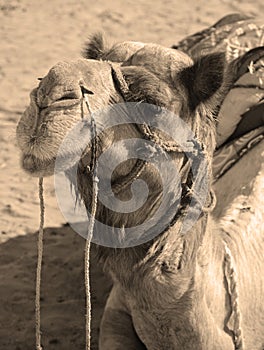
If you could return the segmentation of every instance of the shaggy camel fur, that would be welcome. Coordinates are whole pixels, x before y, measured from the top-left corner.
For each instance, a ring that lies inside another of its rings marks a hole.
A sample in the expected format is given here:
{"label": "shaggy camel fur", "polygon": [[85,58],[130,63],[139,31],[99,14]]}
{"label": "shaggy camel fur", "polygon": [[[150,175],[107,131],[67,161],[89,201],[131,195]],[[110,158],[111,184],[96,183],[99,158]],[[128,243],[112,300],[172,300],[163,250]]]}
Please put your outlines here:
{"label": "shaggy camel fur", "polygon": [[[187,350],[246,349],[264,350],[263,262],[263,170],[261,166],[263,142],[252,150],[223,177],[214,185],[218,201],[216,212],[220,221],[204,211],[187,234],[180,234],[182,215],[176,221],[157,237],[146,243],[135,247],[119,249],[98,246],[98,256],[106,271],[111,274],[114,284],[106,306],[101,326],[99,349],[104,350],[144,350]],[[187,123],[201,144],[208,161],[209,175],[215,146],[215,112],[217,105],[221,104],[227,88],[223,54],[206,55],[194,61],[184,53],[152,44],[124,43],[105,53],[100,37],[95,37],[85,52],[91,58],[68,62],[61,62],[54,66],[31,94],[31,103],[20,120],[17,131],[18,142],[22,152],[22,167],[34,176],[47,176],[53,173],[55,160],[60,145],[67,132],[82,118],[82,91],[88,93],[91,112],[114,103],[127,101],[152,103],[172,111]],[[143,209],[134,215],[115,213],[98,202],[97,219],[111,225],[136,225],[147,219],[160,204],[162,188],[161,180],[153,167],[144,165],[139,177],[148,183],[150,195]],[[131,123],[116,129],[103,131],[98,138],[98,146],[102,152],[116,141],[128,138],[143,138],[142,130]],[[78,174],[78,186],[88,210],[91,199],[91,174],[87,169],[91,158],[89,146],[85,155],[80,162]],[[121,163],[114,175],[114,182],[133,172],[136,160]],[[179,170],[184,166],[184,154],[173,151],[173,161]],[[130,196],[130,183],[122,188],[121,198],[126,199]],[[73,141],[65,152],[64,157],[78,151]],[[235,278],[226,262],[230,258],[237,274]],[[121,66],[112,64],[109,60],[124,62]],[[128,91],[122,91],[122,83],[126,84]],[[232,298],[238,290],[240,299]],[[177,193],[172,199],[177,201]],[[241,321],[236,320],[241,314]]]}

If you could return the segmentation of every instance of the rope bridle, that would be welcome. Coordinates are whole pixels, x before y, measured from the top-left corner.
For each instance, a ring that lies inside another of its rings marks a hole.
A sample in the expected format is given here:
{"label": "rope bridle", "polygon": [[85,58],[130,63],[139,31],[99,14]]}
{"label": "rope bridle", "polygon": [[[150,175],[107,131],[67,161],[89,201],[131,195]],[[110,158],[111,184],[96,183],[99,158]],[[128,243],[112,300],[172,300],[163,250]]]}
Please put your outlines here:
{"label": "rope bridle", "polygon": [[[241,321],[239,305],[239,297],[236,278],[236,273],[232,256],[230,249],[229,249],[225,243],[224,266],[224,272],[228,287],[228,293],[230,298],[231,310],[232,310],[231,314],[234,319],[233,339],[235,350],[244,350],[243,339],[243,335],[241,325]],[[187,214],[190,204],[192,198],[194,198],[199,205],[203,214],[209,214],[214,208],[216,204],[216,197],[214,191],[210,188],[210,198],[209,203],[205,206],[199,201],[199,195],[195,192],[194,187],[193,175],[187,160],[183,166],[182,165],[181,173],[185,174],[186,181],[182,182],[182,194],[180,208],[163,233],[170,229],[177,222],[179,218],[183,218]],[[173,141],[161,139],[159,135],[146,124],[137,125],[144,137],[158,145],[166,152],[173,152],[184,153],[186,161],[186,154],[191,154],[193,157],[198,155],[194,152],[200,149],[202,152],[202,146],[197,142],[198,144],[186,143],[183,148],[181,147]],[[109,64],[111,65],[113,79],[120,94],[126,102],[127,96],[129,100],[130,91],[118,65]]]}
{"label": "rope bridle", "polygon": [[[92,142],[91,153],[91,160],[90,164],[86,164],[82,158],[80,162],[81,166],[89,172],[92,176],[92,197],[90,218],[88,226],[84,260],[86,304],[86,350],[90,350],[91,334],[91,304],[90,281],[89,271],[90,267],[90,255],[91,241],[93,234],[98,198],[98,186],[97,167],[98,137],[96,127],[96,122],[91,111],[87,96],[83,90],[83,101],[84,101],[88,111],[91,123],[91,138]],[[154,142],[167,152],[179,152],[185,154],[185,161],[180,172],[184,173],[185,180],[182,184],[182,194],[180,204],[180,208],[163,232],[165,232],[176,223],[179,217],[184,217],[187,213],[193,197],[200,206],[202,214],[211,212],[215,208],[216,200],[214,192],[210,189],[210,199],[209,204],[205,207],[199,202],[199,198],[194,189],[193,175],[191,171],[188,158],[186,162],[186,153],[191,153],[194,155],[195,148],[193,144],[187,144],[184,149],[174,142],[161,139],[157,133],[144,123],[139,127],[144,137]],[[39,181],[40,217],[40,223],[38,241],[38,255],[36,275],[35,324],[36,322],[36,350],[42,350],[41,341],[40,314],[40,301],[41,271],[43,252],[44,216],[45,212],[43,192],[43,178],[41,177]],[[228,290],[235,319],[234,344],[236,350],[243,350],[243,342],[238,301],[238,295],[233,264],[230,250],[226,246],[225,257],[225,274],[228,285]],[[133,182],[145,170],[146,162],[138,159],[130,174],[113,185],[113,189],[114,193],[118,193]],[[115,65],[110,62],[113,79],[120,94],[125,101],[129,93],[129,89],[120,69]]]}

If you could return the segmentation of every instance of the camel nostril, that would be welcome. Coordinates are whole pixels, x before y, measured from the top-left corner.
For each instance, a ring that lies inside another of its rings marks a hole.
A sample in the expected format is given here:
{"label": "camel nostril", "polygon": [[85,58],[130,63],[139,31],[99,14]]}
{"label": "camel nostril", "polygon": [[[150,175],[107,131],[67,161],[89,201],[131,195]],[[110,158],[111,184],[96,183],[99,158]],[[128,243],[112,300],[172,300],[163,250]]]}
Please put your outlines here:
{"label": "camel nostril", "polygon": [[79,98],[78,94],[74,91],[70,91],[72,92],[68,92],[56,100],[57,101],[62,101],[74,99],[78,99]]}
{"label": "camel nostril", "polygon": [[37,135],[30,135],[30,142],[33,143],[36,141],[37,137]]}

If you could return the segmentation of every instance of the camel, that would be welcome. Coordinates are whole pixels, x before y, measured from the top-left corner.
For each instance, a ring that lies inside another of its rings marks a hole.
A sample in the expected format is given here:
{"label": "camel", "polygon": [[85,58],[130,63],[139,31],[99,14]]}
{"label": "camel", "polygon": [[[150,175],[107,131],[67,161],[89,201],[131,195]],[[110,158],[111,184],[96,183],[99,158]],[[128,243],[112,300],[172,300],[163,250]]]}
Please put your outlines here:
{"label": "camel", "polygon": [[[132,158],[124,162],[120,154],[130,154],[124,141],[128,139],[147,140],[157,145],[149,159],[157,153],[169,153],[170,161],[180,174],[179,180],[174,184],[166,169],[163,176],[168,177],[170,195],[166,203],[167,209],[160,218],[162,230],[150,239],[131,246],[97,246],[98,259],[113,279],[113,287],[105,308],[100,331],[99,350],[130,350],[192,350],[239,349],[264,350],[263,265],[263,156],[264,144],[261,140],[227,171],[217,179],[213,177],[213,157],[231,136],[217,133],[226,123],[225,117],[221,115],[221,109],[234,83],[234,77],[243,65],[235,59],[227,62],[222,52],[207,52],[202,56],[193,57],[178,49],[136,42],[125,42],[106,49],[101,37],[96,34],[85,48],[85,58],[56,64],[40,82],[39,86],[32,91],[30,104],[19,122],[17,129],[17,140],[22,153],[21,166],[34,177],[50,176],[54,173],[59,150],[66,136],[84,116],[95,114],[96,133],[93,141],[80,151],[78,141],[70,139],[60,154],[62,170],[68,171],[76,160],[74,154],[82,154],[77,163],[77,180],[74,185],[89,213],[94,194],[93,189],[94,171],[98,155],[103,154],[118,141],[120,146],[109,155],[111,161],[120,163],[113,173],[111,179],[116,197],[125,203],[131,199],[131,185],[136,178],[148,184],[149,194],[142,208],[132,213],[116,211],[106,207],[98,198],[96,219],[109,227],[121,228],[124,236],[116,238],[122,242],[130,242],[129,228],[140,225],[154,216],[163,199],[162,180],[156,168],[151,165],[151,161]],[[158,127],[170,122],[170,115],[176,116],[174,121],[183,133],[179,119],[194,136],[193,148],[182,141],[181,134],[159,131]],[[95,111],[121,105],[114,112],[121,115],[118,127],[111,127],[104,115]],[[197,157],[205,161],[203,177],[196,181],[192,165]],[[152,117],[158,124],[146,125],[145,115],[141,109],[151,105]],[[126,118],[131,116],[122,103],[131,103],[133,110],[140,118],[130,124]],[[193,187],[198,181],[200,185],[205,177],[207,181],[203,191],[203,204]],[[190,224],[185,233],[181,230],[186,220]],[[148,231],[154,229],[157,224],[150,220]],[[250,51],[242,62],[246,62],[253,57]],[[144,234],[143,230],[138,232],[137,243]],[[214,200],[214,191],[218,202],[213,212]],[[85,110],[84,100],[88,102]],[[178,143],[172,138],[176,135]],[[101,179],[99,175],[99,192]]]}

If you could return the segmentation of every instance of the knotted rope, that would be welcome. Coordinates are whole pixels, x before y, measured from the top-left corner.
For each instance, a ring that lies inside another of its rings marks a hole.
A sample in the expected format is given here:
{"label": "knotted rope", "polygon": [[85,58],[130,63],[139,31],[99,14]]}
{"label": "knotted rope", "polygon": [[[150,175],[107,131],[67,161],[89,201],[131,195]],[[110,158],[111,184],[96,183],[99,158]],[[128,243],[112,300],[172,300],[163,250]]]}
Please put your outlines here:
{"label": "knotted rope", "polygon": [[235,350],[244,350],[243,338],[243,334],[241,326],[241,316],[239,306],[239,295],[237,285],[237,278],[231,252],[227,245],[225,244],[224,266],[224,270],[225,276],[227,282],[228,292],[230,299],[231,309],[231,313],[229,323],[232,322],[232,325],[227,325],[229,329],[233,332],[234,340]]}
{"label": "knotted rope", "polygon": [[[202,148],[198,141],[196,145],[193,141],[188,141],[183,145],[177,144],[175,141],[165,140],[162,138],[153,130],[146,124],[141,124],[139,128],[145,137],[161,147],[161,148],[167,152],[189,153],[193,155],[193,156],[197,156],[199,151],[197,149]],[[188,184],[186,187],[186,191],[185,195],[190,197],[194,197],[194,198],[199,205],[202,210],[202,212],[207,213],[212,212],[215,207],[216,203],[216,197],[213,189],[210,189],[210,199],[209,204],[205,206],[201,201],[198,193],[196,193],[193,183],[189,188]]]}

